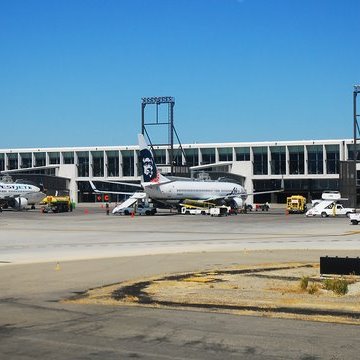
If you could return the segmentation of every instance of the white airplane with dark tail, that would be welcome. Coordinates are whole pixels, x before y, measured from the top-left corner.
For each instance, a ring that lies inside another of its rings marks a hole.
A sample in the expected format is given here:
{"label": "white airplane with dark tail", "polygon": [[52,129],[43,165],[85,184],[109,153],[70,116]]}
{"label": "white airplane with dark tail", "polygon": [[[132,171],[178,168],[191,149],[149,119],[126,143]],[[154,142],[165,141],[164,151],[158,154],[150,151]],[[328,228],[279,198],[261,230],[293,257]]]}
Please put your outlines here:
{"label": "white airplane with dark tail", "polygon": [[[186,200],[195,200],[199,202],[211,202],[215,203],[228,202],[235,202],[237,207],[245,206],[245,202],[249,194],[243,186],[232,182],[217,181],[181,180],[173,180],[168,178],[160,173],[156,166],[153,155],[147,144],[143,135],[139,133],[138,137],[140,152],[140,160],[142,167],[142,180],[141,184],[145,192],[153,201],[169,205],[176,206]],[[257,192],[254,194],[260,194],[280,192],[284,189],[271,191]]]}
{"label": "white airplane with dark tail", "polygon": [[140,161],[142,165],[142,180],[141,185],[148,196],[154,201],[166,204],[177,205],[187,200],[195,200],[199,202],[214,202],[214,203],[233,200],[238,207],[242,207],[247,199],[248,195],[244,187],[238,184],[230,182],[189,180],[172,180],[162,175],[157,168],[154,159],[153,155],[147,144],[143,135],[139,133],[138,137],[140,152]]}
{"label": "white airplane with dark tail", "polygon": [[[147,144],[143,135],[139,133],[138,138],[140,154],[139,159],[142,170],[142,174],[141,187],[145,193],[141,193],[137,192],[123,203],[113,209],[113,213],[116,213],[123,208],[131,206],[140,199],[149,198],[155,203],[167,207],[177,207],[182,203],[189,201],[200,204],[206,202],[210,202],[216,204],[235,203],[238,208],[243,207],[248,196],[258,194],[281,192],[283,189],[271,191],[257,192],[249,194],[243,186],[232,182],[203,180],[192,180],[188,179],[180,180],[173,180],[161,174],[157,168],[153,155]],[[112,193],[125,194],[122,192],[109,192],[97,190],[94,184],[90,181],[91,186],[96,193]]]}

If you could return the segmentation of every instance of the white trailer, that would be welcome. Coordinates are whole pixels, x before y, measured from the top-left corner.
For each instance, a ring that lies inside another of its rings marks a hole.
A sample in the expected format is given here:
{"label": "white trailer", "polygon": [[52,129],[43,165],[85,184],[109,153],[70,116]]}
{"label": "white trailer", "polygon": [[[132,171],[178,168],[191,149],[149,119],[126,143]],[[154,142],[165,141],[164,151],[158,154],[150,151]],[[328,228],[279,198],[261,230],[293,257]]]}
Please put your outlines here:
{"label": "white trailer", "polygon": [[360,213],[353,213],[349,215],[349,217],[351,224],[356,225],[360,223]]}

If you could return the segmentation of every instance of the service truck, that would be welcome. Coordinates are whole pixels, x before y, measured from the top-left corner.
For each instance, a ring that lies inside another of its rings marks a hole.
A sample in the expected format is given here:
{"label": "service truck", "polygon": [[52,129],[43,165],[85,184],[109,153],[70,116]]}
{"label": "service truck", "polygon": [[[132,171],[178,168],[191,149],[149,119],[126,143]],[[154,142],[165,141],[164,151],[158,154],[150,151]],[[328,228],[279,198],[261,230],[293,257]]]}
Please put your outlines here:
{"label": "service truck", "polygon": [[46,196],[40,203],[41,207],[41,211],[45,213],[51,212],[56,213],[72,211],[73,207],[69,196]]}
{"label": "service truck", "polygon": [[298,195],[292,195],[294,196],[287,197],[287,205],[286,209],[289,214],[298,213],[298,214],[301,213],[302,214],[306,212],[306,199],[304,196]]}

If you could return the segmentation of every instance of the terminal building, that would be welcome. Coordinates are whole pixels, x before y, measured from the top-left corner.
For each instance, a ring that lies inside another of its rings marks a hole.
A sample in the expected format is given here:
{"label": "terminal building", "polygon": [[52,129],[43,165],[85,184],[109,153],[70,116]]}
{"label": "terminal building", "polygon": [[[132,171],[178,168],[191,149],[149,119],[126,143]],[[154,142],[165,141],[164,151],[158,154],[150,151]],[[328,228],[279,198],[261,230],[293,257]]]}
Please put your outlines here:
{"label": "terminal building", "polygon": [[[279,193],[249,196],[248,202],[261,202],[284,203],[286,196],[296,194],[305,195],[309,199],[319,197],[324,190],[341,190],[341,163],[354,163],[354,139],[341,139],[339,140],[312,140],[290,141],[182,144],[182,152],[179,146],[174,145],[173,164],[179,171],[186,166],[192,177],[207,174],[212,178],[226,177],[242,183],[249,194],[259,191],[277,190],[284,185],[284,192]],[[135,192],[131,184],[140,182],[140,176],[138,156],[138,146],[96,146],[90,147],[41,148],[23,149],[0,149],[0,172],[9,174],[14,178],[28,179],[43,184],[48,191],[68,192],[74,202],[95,202],[97,197],[90,187],[89,180],[93,181],[100,190],[109,191],[110,200],[114,202],[121,201],[126,195],[111,194],[111,191],[124,192]],[[155,159],[159,169],[164,173],[170,172],[169,155],[169,148],[162,146],[155,146]]]}

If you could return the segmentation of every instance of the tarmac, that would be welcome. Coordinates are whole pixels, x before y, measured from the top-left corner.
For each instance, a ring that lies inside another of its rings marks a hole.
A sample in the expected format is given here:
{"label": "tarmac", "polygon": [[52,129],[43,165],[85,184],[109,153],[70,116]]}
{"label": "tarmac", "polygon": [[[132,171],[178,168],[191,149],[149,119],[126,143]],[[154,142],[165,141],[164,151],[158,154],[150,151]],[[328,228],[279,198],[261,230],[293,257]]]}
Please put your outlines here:
{"label": "tarmac", "polygon": [[164,213],[153,216],[136,217],[108,216],[100,206],[78,207],[73,214],[41,214],[37,210],[22,213],[5,211],[0,215],[0,351],[6,358],[17,359],[51,358],[96,359],[140,358],[153,359],[216,359],[220,358],[269,359],[331,359],[356,358],[360,348],[358,344],[359,327],[355,325],[332,324],[265,317],[215,313],[208,310],[175,309],[126,305],[121,307],[71,303],[63,301],[91,289],[130,281],[137,282],[146,278],[217,269],[297,262],[318,263],[320,256],[359,256],[360,248],[359,227],[350,225],[347,218],[306,218],[302,215],[285,215],[283,209],[274,209],[267,213],[260,212],[228,217],[186,216]]}

